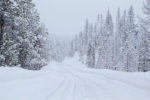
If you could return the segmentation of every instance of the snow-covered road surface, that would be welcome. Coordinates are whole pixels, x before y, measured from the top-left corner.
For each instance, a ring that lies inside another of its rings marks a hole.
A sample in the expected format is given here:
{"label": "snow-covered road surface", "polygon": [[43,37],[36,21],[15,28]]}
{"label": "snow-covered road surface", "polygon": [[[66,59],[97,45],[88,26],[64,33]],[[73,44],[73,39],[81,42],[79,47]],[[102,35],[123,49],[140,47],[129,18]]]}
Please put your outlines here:
{"label": "snow-covered road surface", "polygon": [[105,70],[99,70],[89,69],[85,67],[85,66],[81,64],[75,59],[67,59],[62,63],[52,62],[51,64],[40,71],[30,71],[18,68],[0,68],[0,100],[150,100],[150,72],[144,73],[132,73],[120,72]]}

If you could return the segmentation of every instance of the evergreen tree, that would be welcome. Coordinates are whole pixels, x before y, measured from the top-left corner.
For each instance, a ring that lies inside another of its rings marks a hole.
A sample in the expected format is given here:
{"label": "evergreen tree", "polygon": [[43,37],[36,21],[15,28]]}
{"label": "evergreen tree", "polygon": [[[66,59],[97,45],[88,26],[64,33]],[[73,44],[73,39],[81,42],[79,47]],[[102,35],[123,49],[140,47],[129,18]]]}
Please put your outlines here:
{"label": "evergreen tree", "polygon": [[93,43],[89,43],[88,49],[87,53],[86,64],[89,68],[95,68],[95,49],[92,44]]}
{"label": "evergreen tree", "polygon": [[16,42],[16,38],[14,37],[18,36],[16,34],[16,26],[15,19],[17,15],[16,11],[17,13],[16,6],[15,8],[14,2],[13,2],[9,0],[4,0],[0,1],[1,8],[0,9],[0,17],[1,15],[0,20],[1,27],[0,40],[0,66],[4,65],[13,66],[14,66],[18,64],[17,54],[18,56],[17,48],[18,44]]}
{"label": "evergreen tree", "polygon": [[116,20],[116,31],[114,37],[114,64],[116,65],[119,59],[119,54],[121,46],[121,21],[120,8],[118,8],[118,10]]}
{"label": "evergreen tree", "polygon": [[109,11],[108,10],[107,14],[104,26],[105,30],[103,31],[105,31],[103,36],[104,40],[104,47],[106,54],[105,52],[105,57],[104,60],[105,58],[104,62],[105,60],[105,65],[103,65],[107,68],[111,68],[113,64],[113,39],[114,33],[113,32],[114,28],[113,30],[113,24],[112,17]]}
{"label": "evergreen tree", "polygon": [[105,45],[105,39],[103,38],[105,30],[104,32],[104,21],[102,16],[101,14],[98,18],[98,20],[97,24],[98,22],[97,26],[98,30],[97,28],[98,32],[97,30],[97,37],[96,35],[97,39],[96,40],[98,45],[97,50],[98,48],[98,52],[97,56],[98,54],[96,61],[96,68],[104,68],[102,69],[106,68],[103,66],[105,65],[104,62],[105,62],[104,59],[106,53],[105,52],[104,43]]}
{"label": "evergreen tree", "polygon": [[140,54],[139,63],[140,67],[139,68],[140,71],[144,71],[145,72],[150,70],[150,26],[149,28],[150,24],[150,0],[146,0],[146,4],[144,4],[144,14],[148,16],[143,20],[142,26],[141,24],[143,32],[142,35],[142,40],[140,44]]}

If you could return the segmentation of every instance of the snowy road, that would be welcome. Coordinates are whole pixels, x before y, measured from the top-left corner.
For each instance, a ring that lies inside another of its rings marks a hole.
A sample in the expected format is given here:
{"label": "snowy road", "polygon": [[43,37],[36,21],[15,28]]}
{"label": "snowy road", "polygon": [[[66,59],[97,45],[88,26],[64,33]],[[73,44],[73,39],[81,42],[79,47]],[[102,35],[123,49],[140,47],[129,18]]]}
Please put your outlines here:
{"label": "snowy road", "polygon": [[89,69],[85,68],[85,66],[81,64],[74,59],[71,60],[67,59],[62,63],[58,63],[54,62],[40,71],[28,71],[23,69],[17,68],[0,68],[0,100],[150,100],[150,73],[131,73],[119,72],[104,70],[99,70]]}

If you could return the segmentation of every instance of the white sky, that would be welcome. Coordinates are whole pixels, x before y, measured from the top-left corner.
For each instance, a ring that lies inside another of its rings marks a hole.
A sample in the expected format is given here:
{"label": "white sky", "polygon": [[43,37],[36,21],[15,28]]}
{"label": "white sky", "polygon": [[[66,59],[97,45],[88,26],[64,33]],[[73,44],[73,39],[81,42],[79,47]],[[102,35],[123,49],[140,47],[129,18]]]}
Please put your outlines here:
{"label": "white sky", "polygon": [[44,22],[49,30],[49,32],[55,34],[56,36],[60,36],[67,37],[74,36],[74,34],[78,34],[82,29],[84,25],[86,18],[88,18],[90,22],[94,22],[96,19],[98,13],[105,15],[107,14],[105,13],[108,9],[109,8],[113,16],[114,17],[115,17],[117,8],[120,6],[121,10],[127,9],[130,7],[131,3],[135,9],[135,13],[139,14],[139,16],[142,12],[142,8],[143,0],[34,0],[38,9],[38,11],[40,14],[42,22]]}

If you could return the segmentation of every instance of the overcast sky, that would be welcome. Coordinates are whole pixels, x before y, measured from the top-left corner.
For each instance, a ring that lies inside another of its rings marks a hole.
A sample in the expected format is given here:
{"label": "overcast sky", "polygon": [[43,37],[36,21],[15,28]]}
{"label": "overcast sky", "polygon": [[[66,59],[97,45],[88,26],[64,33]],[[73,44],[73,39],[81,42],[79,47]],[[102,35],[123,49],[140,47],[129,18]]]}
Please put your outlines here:
{"label": "overcast sky", "polygon": [[41,17],[42,22],[44,22],[50,33],[52,33],[56,35],[57,36],[61,36],[68,37],[73,36],[81,31],[84,25],[86,18],[88,18],[90,22],[94,22],[96,19],[98,13],[101,14],[106,15],[106,12],[108,9],[109,8],[113,16],[114,17],[115,17],[117,8],[120,6],[121,10],[126,9],[127,9],[130,7],[131,3],[135,9],[135,13],[140,15],[142,12],[142,8],[143,0],[34,0],[34,2],[35,2]]}

